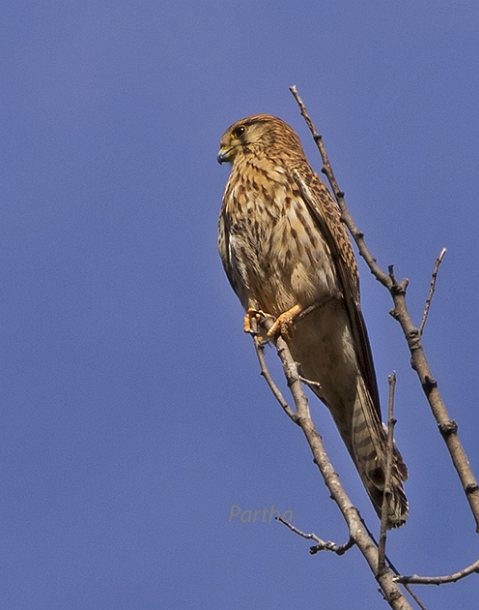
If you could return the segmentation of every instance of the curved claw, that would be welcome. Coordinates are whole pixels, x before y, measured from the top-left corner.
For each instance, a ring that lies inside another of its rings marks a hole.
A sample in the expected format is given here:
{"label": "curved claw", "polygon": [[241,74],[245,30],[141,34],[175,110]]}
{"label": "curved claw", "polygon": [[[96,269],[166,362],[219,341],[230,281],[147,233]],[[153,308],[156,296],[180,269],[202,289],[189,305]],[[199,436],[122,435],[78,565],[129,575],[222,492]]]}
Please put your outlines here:
{"label": "curved claw", "polygon": [[273,316],[261,310],[256,309],[252,307],[249,307],[244,317],[243,322],[243,329],[245,333],[256,334],[256,325],[252,324],[253,319],[257,322],[261,320],[261,318],[272,318]]}

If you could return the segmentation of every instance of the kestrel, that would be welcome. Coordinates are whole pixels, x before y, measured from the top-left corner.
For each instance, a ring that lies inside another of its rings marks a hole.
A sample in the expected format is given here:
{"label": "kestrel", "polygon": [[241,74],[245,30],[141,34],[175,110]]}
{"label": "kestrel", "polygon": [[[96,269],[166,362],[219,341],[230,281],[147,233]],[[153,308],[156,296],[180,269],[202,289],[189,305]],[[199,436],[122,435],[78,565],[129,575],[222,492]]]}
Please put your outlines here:
{"label": "kestrel", "polygon": [[[386,433],[381,420],[379,397],[370,346],[360,306],[358,270],[352,247],[337,206],[330,193],[309,165],[298,137],[292,128],[277,117],[261,114],[237,121],[227,129],[221,140],[218,161],[232,163],[232,169],[225,189],[219,220],[218,246],[224,269],[233,288],[246,311],[244,330],[248,330],[250,318],[258,311],[271,316],[276,320],[268,335],[280,333],[286,338],[293,357],[299,363],[301,375],[311,382],[311,389],[329,409],[377,513],[381,515],[386,463]],[[401,526],[407,518],[408,506],[403,487],[407,469],[398,450],[394,447],[391,488],[388,504],[388,527]]]}

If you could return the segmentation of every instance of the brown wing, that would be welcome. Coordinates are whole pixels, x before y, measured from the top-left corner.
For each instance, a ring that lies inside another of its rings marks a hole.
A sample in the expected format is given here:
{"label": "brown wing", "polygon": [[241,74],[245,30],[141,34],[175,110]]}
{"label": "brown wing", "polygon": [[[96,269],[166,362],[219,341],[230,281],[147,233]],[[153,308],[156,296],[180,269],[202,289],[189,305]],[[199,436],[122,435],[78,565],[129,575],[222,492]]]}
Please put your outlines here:
{"label": "brown wing", "polygon": [[380,418],[381,417],[379,396],[371,349],[365,323],[360,307],[359,282],[356,262],[351,244],[345,228],[340,218],[339,209],[326,187],[308,166],[308,172],[293,170],[293,177],[300,189],[308,209],[330,249],[334,261],[348,316],[361,372],[369,390],[372,400]]}

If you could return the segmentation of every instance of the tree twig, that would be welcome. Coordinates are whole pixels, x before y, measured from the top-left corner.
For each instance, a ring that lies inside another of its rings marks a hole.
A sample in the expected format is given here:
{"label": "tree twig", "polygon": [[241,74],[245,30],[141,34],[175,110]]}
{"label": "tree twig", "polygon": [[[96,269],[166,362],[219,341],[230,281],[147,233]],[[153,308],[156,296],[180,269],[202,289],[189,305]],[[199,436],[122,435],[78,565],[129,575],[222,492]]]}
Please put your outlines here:
{"label": "tree twig", "polygon": [[350,549],[355,543],[353,538],[350,538],[347,543],[340,545],[331,541],[326,541],[320,538],[315,533],[306,533],[300,530],[280,515],[275,518],[287,527],[293,532],[303,538],[316,542],[316,545],[310,547],[310,554],[315,554],[318,552],[325,550],[333,552],[338,555],[342,555]]}
{"label": "tree twig", "polygon": [[275,397],[285,412],[296,424],[297,416],[286,400],[278,387],[274,381],[267,367],[264,352],[264,343],[259,336],[253,337],[256,354],[260,365],[260,372]]}
{"label": "tree twig", "polygon": [[385,568],[385,552],[387,536],[388,506],[391,496],[391,477],[393,460],[394,446],[394,428],[396,421],[394,418],[394,400],[396,381],[396,373],[394,372],[388,376],[389,395],[388,400],[387,444],[386,445],[387,449],[385,474],[384,489],[381,511],[380,534],[378,548],[378,573],[381,573]]}
{"label": "tree twig", "polygon": [[459,571],[449,575],[441,576],[421,576],[417,575],[405,576],[395,576],[395,581],[405,584],[418,584],[437,585],[457,582],[458,581],[474,573],[479,574],[479,559],[473,563]]}
{"label": "tree twig", "polygon": [[315,387],[319,390],[317,391],[321,390],[321,385],[319,382],[311,380],[300,375],[300,380],[304,383],[311,387]]}
{"label": "tree twig", "polygon": [[390,293],[394,306],[391,313],[401,326],[411,355],[411,366],[416,372],[422,388],[450,455],[475,521],[477,533],[479,530],[479,486],[457,432],[457,424],[450,417],[422,346],[420,329],[415,325],[409,313],[406,301],[407,279],[396,282],[391,265],[388,273],[382,270],[367,246],[363,234],[357,226],[346,205],[343,193],[339,187],[325,148],[322,136],[314,125],[298,92],[296,86],[291,86],[290,89],[311,132],[322,159],[323,165],[322,171],[326,175],[341,212],[341,218],[348,228],[358,248],[359,252],[376,278]]}
{"label": "tree twig", "polygon": [[436,284],[439,268],[442,262],[447,251],[447,249],[443,247],[440,252],[435,261],[428,294],[425,305],[421,321],[418,328],[420,336],[422,336],[428,316],[430,308],[435,291]]}

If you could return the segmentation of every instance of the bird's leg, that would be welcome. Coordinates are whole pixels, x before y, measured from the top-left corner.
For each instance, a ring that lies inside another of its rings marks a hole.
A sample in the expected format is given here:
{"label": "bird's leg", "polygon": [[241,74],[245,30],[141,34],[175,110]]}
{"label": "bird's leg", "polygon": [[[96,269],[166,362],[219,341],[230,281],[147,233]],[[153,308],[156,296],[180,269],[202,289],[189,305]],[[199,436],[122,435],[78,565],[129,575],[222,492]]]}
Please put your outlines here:
{"label": "bird's leg", "polygon": [[267,337],[271,338],[276,336],[279,334],[286,339],[291,338],[292,334],[292,328],[294,321],[302,311],[302,305],[297,304],[292,307],[278,316],[273,324],[267,333]]}
{"label": "bird's leg", "polygon": [[243,324],[243,329],[245,333],[256,333],[256,325],[251,322],[254,320],[258,322],[263,318],[274,318],[269,314],[265,313],[264,311],[249,307],[244,317]]}
{"label": "bird's leg", "polygon": [[[296,320],[301,319],[334,299],[342,298],[342,296],[339,292],[338,294],[328,294],[313,304],[305,308],[298,304],[295,305],[288,310],[279,315],[275,320],[273,324],[267,333],[267,338],[273,338],[279,334],[286,339],[290,339],[293,334],[293,324]],[[264,315],[263,312],[258,312],[260,313]]]}

